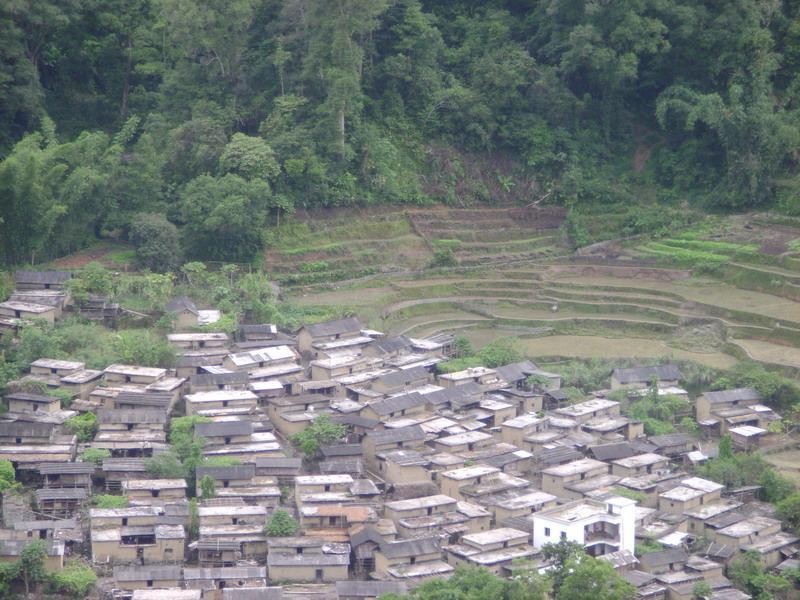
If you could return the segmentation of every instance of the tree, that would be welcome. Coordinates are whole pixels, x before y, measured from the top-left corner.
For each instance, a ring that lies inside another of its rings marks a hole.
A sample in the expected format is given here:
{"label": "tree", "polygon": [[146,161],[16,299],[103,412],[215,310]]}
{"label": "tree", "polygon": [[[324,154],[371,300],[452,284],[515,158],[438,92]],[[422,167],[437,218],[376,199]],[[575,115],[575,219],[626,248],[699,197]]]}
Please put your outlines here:
{"label": "tree", "polygon": [[99,465],[101,464],[103,460],[111,457],[111,451],[105,448],[97,448],[89,447],[81,453],[80,457],[83,462],[92,463]]}
{"label": "tree", "polygon": [[79,442],[85,443],[93,440],[98,428],[96,415],[90,411],[85,413],[71,417],[64,422],[66,429],[76,435]]}
{"label": "tree", "polygon": [[129,506],[129,501],[126,496],[104,495],[99,495],[97,496],[93,496],[92,501],[93,505],[102,509],[110,509],[125,508]]}
{"label": "tree", "polygon": [[300,527],[296,520],[284,509],[276,509],[267,521],[264,528],[265,535],[268,537],[290,537],[296,534]]}
{"label": "tree", "polygon": [[566,563],[566,569],[567,574],[557,591],[556,600],[624,600],[634,598],[636,594],[635,588],[620,576],[609,562],[600,560],[586,555],[582,555],[571,559]]}
{"label": "tree", "polygon": [[550,572],[553,582],[554,593],[558,593],[568,573],[568,569],[567,565],[585,554],[585,550],[582,544],[564,539],[562,539],[558,542],[545,544],[542,548],[542,558],[552,565]]}
{"label": "tree", "polygon": [[0,460],[0,492],[2,492],[16,487],[17,486],[15,469],[12,462],[7,460]]}
{"label": "tree", "polygon": [[734,455],[731,436],[727,434],[721,437],[718,448],[718,458],[721,460],[734,460]]}
{"label": "tree", "polygon": [[219,165],[221,173],[231,173],[239,175],[249,180],[255,178],[269,181],[274,180],[280,172],[280,167],[276,161],[274,152],[264,139],[246,135],[241,133],[237,133],[232,136],[230,141],[225,147],[220,157]]}
{"label": "tree", "polygon": [[344,425],[333,423],[328,415],[323,414],[315,417],[314,419],[305,429],[291,437],[291,442],[308,458],[312,458],[316,456],[322,447],[333,443],[340,440],[346,435],[347,429]]}
{"label": "tree", "polygon": [[207,474],[202,477],[200,481],[201,497],[204,501],[215,497],[215,483],[213,479],[210,475]]}
{"label": "tree", "polygon": [[181,263],[181,251],[178,231],[175,225],[168,221],[164,215],[148,213],[144,213],[137,216],[131,225],[130,238],[136,248],[136,258],[140,266],[158,272],[163,272],[176,269]]}
{"label": "tree", "polygon": [[63,569],[52,574],[50,581],[51,586],[57,591],[77,600],[89,597],[89,592],[97,581],[97,577],[92,567],[80,561],[75,560],[67,563]]}
{"label": "tree", "polygon": [[795,492],[778,502],[776,507],[779,518],[790,528],[795,531],[800,531],[800,492]]}
{"label": "tree", "polygon": [[19,573],[24,583],[26,596],[30,598],[30,589],[33,584],[37,586],[45,580],[46,574],[44,565],[47,554],[46,546],[44,540],[36,540],[26,545],[21,552],[18,562]]}
{"label": "tree", "polygon": [[790,599],[794,591],[792,583],[785,577],[765,573],[759,556],[757,552],[750,550],[739,555],[730,562],[728,569],[728,575],[735,586],[760,600],[775,599]]}
{"label": "tree", "polygon": [[132,364],[155,367],[171,367],[176,361],[174,349],[163,336],[149,330],[128,330],[119,332],[114,338],[113,347],[120,361],[126,364]]}
{"label": "tree", "polygon": [[713,591],[711,587],[708,583],[704,581],[696,582],[693,587],[692,592],[694,599],[699,600],[707,600],[711,595]]}
{"label": "tree", "polygon": [[184,223],[184,234],[187,250],[192,257],[237,262],[250,261],[262,247],[262,231],[267,222],[268,211],[275,203],[269,184],[263,179],[245,179],[238,175],[230,173],[217,178],[204,174],[190,181],[183,189],[180,195],[181,216]]}

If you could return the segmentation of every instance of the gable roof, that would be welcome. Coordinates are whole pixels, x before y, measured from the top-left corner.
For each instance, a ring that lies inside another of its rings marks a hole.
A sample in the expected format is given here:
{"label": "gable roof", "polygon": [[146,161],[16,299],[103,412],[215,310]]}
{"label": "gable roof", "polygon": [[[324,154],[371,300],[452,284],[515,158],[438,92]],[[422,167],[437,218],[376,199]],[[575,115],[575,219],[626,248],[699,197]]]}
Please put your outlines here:
{"label": "gable roof", "polygon": [[191,299],[186,296],[181,296],[174,299],[165,305],[165,311],[171,313],[179,313],[185,311],[187,311],[197,315],[198,311],[196,304]]}
{"label": "gable roof", "polygon": [[761,396],[758,391],[752,388],[739,388],[735,389],[705,392],[702,396],[712,404],[719,403],[726,403],[740,401],[757,402],[761,400]]}
{"label": "gable roof", "polygon": [[70,279],[72,275],[69,271],[29,271],[21,270],[14,273],[14,279],[15,283],[28,283],[45,285],[46,284],[61,284]]}
{"label": "gable roof", "polygon": [[404,410],[415,407],[424,405],[426,401],[425,397],[415,392],[408,394],[384,399],[371,402],[367,404],[369,408],[381,417],[387,416],[395,412]]}
{"label": "gable roof", "polygon": [[398,428],[368,432],[367,437],[371,438],[376,446],[380,445],[411,441],[420,441],[425,439],[426,435],[422,428],[417,425]]}
{"label": "gable roof", "polygon": [[348,317],[348,318],[330,321],[316,324],[306,325],[304,327],[313,338],[330,336],[350,332],[360,332],[362,327],[360,321],[357,317]]}
{"label": "gable roof", "polygon": [[614,460],[631,457],[639,453],[627,442],[614,443],[591,446],[589,450],[596,460],[605,461]]}
{"label": "gable roof", "polygon": [[613,374],[616,379],[622,384],[633,383],[649,383],[654,377],[660,380],[678,380],[683,378],[682,374],[676,365],[672,364],[664,365],[639,367],[620,369],[614,369]]}
{"label": "gable roof", "polygon": [[406,386],[428,378],[430,374],[424,367],[417,366],[410,369],[393,371],[377,378],[372,385],[380,383],[388,387]]}
{"label": "gable roof", "polygon": [[495,368],[496,372],[501,378],[510,383],[526,379],[530,375],[539,370],[537,366],[532,362],[528,360],[518,362],[505,365]]}
{"label": "gable roof", "polygon": [[681,547],[675,547],[660,551],[644,554],[639,557],[639,562],[646,571],[654,567],[666,565],[674,563],[684,563],[688,561],[688,554]]}
{"label": "gable roof", "polygon": [[416,556],[435,553],[441,551],[441,544],[439,539],[434,537],[418,538],[394,541],[390,542],[385,542],[380,545],[380,551],[388,558],[394,558]]}
{"label": "gable roof", "polygon": [[251,421],[222,421],[207,423],[197,423],[195,426],[195,436],[202,437],[242,436],[251,435],[253,431],[253,425]]}
{"label": "gable roof", "polygon": [[407,591],[407,587],[404,582],[394,581],[376,581],[354,580],[336,581],[336,591],[338,596],[353,597],[375,598],[387,594],[405,595]]}

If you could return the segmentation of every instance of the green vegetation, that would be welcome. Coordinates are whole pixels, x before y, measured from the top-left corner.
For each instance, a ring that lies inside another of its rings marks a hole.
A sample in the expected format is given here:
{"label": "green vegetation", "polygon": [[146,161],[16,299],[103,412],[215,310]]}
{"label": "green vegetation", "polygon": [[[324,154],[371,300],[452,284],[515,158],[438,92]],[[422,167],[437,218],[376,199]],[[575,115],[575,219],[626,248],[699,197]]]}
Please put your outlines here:
{"label": "green vegetation", "polygon": [[759,454],[747,453],[734,453],[730,436],[725,435],[720,439],[718,457],[709,460],[697,469],[699,475],[718,482],[729,488],[734,488],[749,485],[758,485],[763,486],[759,493],[762,500],[773,503],[778,503],[791,495],[795,488],[792,482],[778,473],[773,466],[766,462]]}
{"label": "green vegetation", "polygon": [[772,407],[777,411],[781,412],[800,407],[800,387],[792,381],[782,376],[767,370],[761,365],[750,362],[745,362],[737,365],[730,371],[712,383],[712,388],[717,389],[727,389],[739,387],[752,387],[760,393],[764,402]]}
{"label": "green vegetation", "polygon": [[50,575],[48,585],[52,590],[56,592],[77,600],[89,597],[89,592],[97,581],[97,577],[92,567],[81,561],[75,560],[67,563],[64,568]]}
{"label": "green vegetation", "polygon": [[676,431],[675,424],[678,415],[691,412],[691,407],[686,400],[675,396],[659,394],[657,382],[653,382],[647,390],[640,396],[624,405],[622,410],[626,416],[642,421],[646,435],[661,435]]}
{"label": "green vegetation", "polygon": [[2,492],[11,489],[15,489],[19,485],[16,481],[16,472],[12,462],[7,460],[0,460],[0,492]]}
{"label": "green vegetation", "polygon": [[346,435],[347,431],[346,426],[332,422],[331,418],[328,415],[322,414],[315,417],[313,421],[304,429],[300,432],[291,437],[291,442],[295,446],[309,459],[316,457],[323,446],[329,445],[342,439]]}
{"label": "green vegetation", "polygon": [[781,600],[795,597],[795,587],[796,577],[789,573],[778,575],[764,572],[759,554],[754,551],[745,551],[732,560],[728,568],[727,574],[736,587],[750,594],[753,598],[762,599],[772,599]]}
{"label": "green vegetation", "polygon": [[523,358],[515,340],[511,338],[501,338],[488,344],[476,352],[465,340],[460,342],[457,346],[457,358],[437,364],[437,370],[441,373],[451,373],[472,367],[481,366],[493,368],[521,361]]}
{"label": "green vegetation", "polygon": [[126,496],[104,495],[97,495],[92,497],[92,503],[95,507],[103,509],[110,509],[127,508],[129,505],[129,501]]}
{"label": "green vegetation", "polygon": [[268,537],[290,537],[295,535],[300,529],[299,523],[284,509],[279,508],[275,510],[265,523],[264,530],[264,534]]}
{"label": "green vegetation", "polygon": [[215,487],[215,483],[212,477],[206,474],[200,480],[200,484],[201,498],[204,500],[208,500],[214,498],[216,494]]}
{"label": "green vegetation", "polygon": [[87,412],[71,417],[66,420],[64,424],[68,431],[76,435],[79,442],[83,443],[90,442],[93,440],[98,428],[96,415],[91,412]]}
{"label": "green vegetation", "polygon": [[662,551],[666,548],[663,545],[656,541],[652,540],[644,540],[644,541],[637,543],[635,547],[635,554],[638,556],[645,554]]}
{"label": "green vegetation", "polygon": [[100,465],[104,459],[111,458],[111,451],[105,448],[97,448],[89,447],[81,453],[80,457],[83,462],[91,462]]}
{"label": "green vegetation", "polygon": [[[797,15],[792,5],[780,5],[766,20],[756,0],[736,4],[680,1],[583,7],[543,0],[524,5],[506,0],[491,3],[351,0],[336,6],[323,2],[299,9],[293,1],[236,0],[231,6],[197,5],[186,0],[138,1],[121,8],[109,0],[66,3],[47,0],[0,12],[4,21],[0,135],[0,196],[7,200],[0,229],[0,256],[7,263],[37,263],[90,245],[99,237],[132,240],[137,264],[159,270],[177,262],[177,256],[248,263],[258,258],[268,232],[297,208],[393,203],[556,202],[572,208],[567,230],[576,245],[582,245],[606,227],[628,235],[673,235],[672,227],[692,220],[682,201],[701,207],[738,208],[771,206],[795,214],[798,177],[793,158],[800,141],[796,119]],[[657,247],[649,249],[696,262],[703,254],[679,254]],[[679,252],[706,252],[683,246]]]}
{"label": "green vegetation", "polygon": [[788,528],[796,532],[800,532],[800,492],[794,492],[779,501],[776,506],[777,514]]}
{"label": "green vegetation", "polygon": [[547,578],[538,574],[535,570],[524,570],[510,579],[497,577],[485,569],[459,566],[449,579],[432,579],[415,588],[403,596],[388,594],[381,596],[381,600],[397,600],[404,598],[415,600],[477,600],[481,599],[514,600],[547,600],[550,589]]}

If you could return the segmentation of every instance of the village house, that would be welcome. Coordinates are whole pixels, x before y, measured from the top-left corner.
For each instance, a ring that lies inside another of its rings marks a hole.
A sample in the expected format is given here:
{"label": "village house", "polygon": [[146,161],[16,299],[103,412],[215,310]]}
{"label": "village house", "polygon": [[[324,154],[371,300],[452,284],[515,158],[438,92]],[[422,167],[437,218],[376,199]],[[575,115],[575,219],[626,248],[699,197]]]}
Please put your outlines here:
{"label": "village house", "polygon": [[294,486],[296,477],[300,474],[302,463],[302,458],[274,457],[258,457],[255,462],[256,474],[261,477],[269,477],[274,479],[281,486]]}
{"label": "village house", "polygon": [[210,477],[214,482],[216,488],[234,488],[247,487],[252,485],[256,470],[255,464],[244,464],[242,465],[220,466],[198,466],[196,470],[196,489],[200,489],[200,481],[206,476]]}
{"label": "village house", "polygon": [[542,491],[559,496],[568,496],[570,492],[565,488],[568,484],[592,478],[600,475],[604,475],[609,473],[610,466],[606,463],[588,458],[584,458],[566,464],[554,466],[542,470]]}
{"label": "village house", "polygon": [[41,358],[30,363],[30,371],[32,375],[40,375],[48,377],[59,378],[73,374],[84,369],[85,363],[81,362],[42,358]]}
{"label": "village house", "polygon": [[[48,573],[59,571],[64,568],[65,545],[64,541],[55,539],[48,539],[45,543],[45,554],[43,566]],[[18,563],[25,547],[29,545],[30,541],[26,539],[24,540],[3,540],[0,544],[0,562],[5,563]]]}
{"label": "village house", "polygon": [[72,517],[79,508],[88,498],[87,489],[79,487],[69,488],[65,487],[63,488],[40,488],[35,491],[36,505],[39,513],[53,519],[64,519]]}
{"label": "village house", "polygon": [[409,449],[407,450],[396,450],[378,453],[376,457],[377,472],[388,484],[406,484],[431,481],[428,469],[429,459],[417,450]]}
{"label": "village house", "polygon": [[73,398],[84,401],[88,400],[91,393],[97,386],[103,377],[103,372],[98,370],[86,369],[82,369],[60,377],[60,385],[61,389],[70,394]]}
{"label": "village house", "polygon": [[689,555],[680,546],[659,551],[642,554],[639,559],[640,567],[646,571],[657,575],[662,573],[679,571],[683,570],[689,559]]}
{"label": "village house", "polygon": [[670,364],[666,365],[616,369],[612,372],[611,379],[611,389],[614,390],[626,388],[644,388],[649,386],[654,379],[659,387],[678,386],[679,380],[683,377],[677,366]]}
{"label": "village house", "polygon": [[377,400],[367,403],[359,414],[363,417],[371,419],[384,420],[397,417],[412,417],[421,415],[426,412],[426,401],[425,396],[415,392],[411,393]]}
{"label": "village house", "polygon": [[296,537],[270,538],[268,542],[267,564],[271,581],[309,582],[322,583],[348,579],[351,549],[349,544],[329,544],[318,537]]}
{"label": "village house", "polygon": [[658,510],[673,514],[683,514],[692,509],[715,502],[720,499],[721,491],[725,486],[712,481],[697,477],[692,477],[681,481],[679,485],[659,494]]}
{"label": "village house", "polygon": [[375,509],[369,506],[335,505],[303,506],[299,508],[300,525],[307,535],[314,535],[314,530],[332,530],[336,529],[345,530],[354,525],[361,525],[376,522],[378,518]]}
{"label": "village house", "polygon": [[160,588],[177,588],[182,584],[183,578],[182,574],[183,568],[179,565],[150,565],[146,566],[116,566],[113,570],[114,583],[117,588],[125,590],[130,590]]}
{"label": "village house", "polygon": [[53,436],[55,423],[49,422],[42,422],[23,420],[16,420],[12,421],[0,421],[0,445],[17,444],[44,445],[50,444],[53,440]]}
{"label": "village house", "polygon": [[14,281],[16,289],[23,290],[45,290],[54,289],[59,290],[64,289],[66,283],[72,276],[71,272],[67,271],[26,271],[22,270],[14,272]]}
{"label": "village house", "polygon": [[145,479],[150,477],[146,470],[145,461],[141,458],[109,458],[102,461],[100,470],[102,474],[102,478],[105,482],[105,489],[109,492],[116,492],[121,491],[122,481],[137,479]]}
{"label": "village house", "polygon": [[435,495],[384,503],[385,516],[394,523],[400,536],[404,538],[414,538],[427,537],[438,534],[446,536],[455,543],[464,533],[475,533],[488,530],[490,526],[491,513],[482,507],[466,502],[459,502],[448,496],[442,495]]}
{"label": "village house", "polygon": [[18,319],[40,319],[45,321],[51,325],[55,323],[57,309],[52,306],[27,302],[22,302],[9,300],[4,302],[0,302],[0,316]]}
{"label": "village house", "polygon": [[779,566],[787,558],[796,556],[796,545],[800,540],[797,536],[793,535],[789,532],[779,531],[771,535],[763,536],[759,530],[758,537],[750,543],[739,546],[741,550],[747,552],[755,552],[759,557],[760,563],[765,570],[772,569]]}
{"label": "village house", "polygon": [[227,347],[229,343],[229,336],[223,332],[209,332],[207,333],[175,333],[167,335],[167,340],[174,346],[179,349],[192,350],[219,348],[223,349]]}
{"label": "village house", "polygon": [[388,541],[381,544],[374,554],[375,566],[375,572],[378,579],[384,579],[405,581],[410,585],[415,585],[430,578],[447,576],[453,572],[454,568],[442,560],[441,542],[435,537],[420,538],[392,541]]}
{"label": "village house", "polygon": [[91,531],[92,555],[94,562],[100,564],[154,564],[174,562],[182,562],[184,558],[185,532],[183,525],[159,525],[139,526],[129,525],[120,527],[97,529],[93,527]]}
{"label": "village house", "polygon": [[321,494],[332,494],[346,497],[350,495],[350,490],[354,483],[353,477],[346,474],[332,475],[304,475],[295,477],[295,500],[299,509],[305,502],[317,500],[326,498]]}
{"label": "village house", "polygon": [[447,562],[455,567],[460,565],[484,568],[496,575],[501,576],[507,574],[513,560],[530,559],[536,552],[528,541],[529,536],[527,532],[505,527],[501,527],[484,532],[464,535],[460,543],[447,546],[444,549]]}
{"label": "village house", "polygon": [[253,409],[257,408],[258,402],[257,396],[252,392],[248,390],[214,390],[212,391],[196,392],[185,396],[187,415],[201,414],[204,411],[218,410],[226,408],[238,408]]}
{"label": "village house", "polygon": [[422,428],[418,425],[390,429],[378,430],[368,432],[363,441],[363,450],[365,462],[375,470],[378,469],[377,454],[399,449],[420,449],[424,447],[426,435]]}
{"label": "village house", "polygon": [[95,465],[91,463],[76,462],[67,464],[61,463],[40,463],[37,468],[42,477],[45,488],[83,488],[87,490],[91,490],[92,484],[92,477],[95,471]]}
{"label": "village house", "polygon": [[722,410],[740,407],[747,407],[761,402],[761,396],[758,391],[752,388],[739,388],[735,389],[716,391],[707,391],[697,397],[695,401],[695,417],[698,423],[712,418],[713,413]]}
{"label": "village house", "polygon": [[491,476],[500,473],[500,469],[493,467],[481,465],[475,465],[442,472],[439,474],[438,481],[442,493],[457,500],[465,500],[461,493],[462,488],[478,484],[480,484]]}
{"label": "village house", "polygon": [[546,422],[544,418],[539,416],[535,413],[528,413],[505,421],[500,424],[500,438],[503,442],[515,445],[520,448],[524,448],[525,444],[524,440],[526,436],[543,431],[546,426]]}
{"label": "village house", "polygon": [[730,428],[728,432],[735,448],[747,452],[759,447],[761,438],[768,433],[765,429],[758,427],[746,425]]}
{"label": "village house", "polygon": [[127,496],[132,504],[149,505],[162,505],[169,502],[173,502],[182,500],[186,498],[186,491],[187,485],[185,479],[136,479],[122,482],[121,487],[123,494]]}
{"label": "village house", "polygon": [[401,596],[405,596],[407,592],[407,587],[403,582],[395,581],[366,581],[350,580],[348,581],[336,581],[336,588],[337,600],[375,600],[379,597],[389,594],[395,594]]}
{"label": "village house", "polygon": [[611,461],[611,474],[623,477],[629,477],[666,470],[669,468],[670,459],[668,457],[653,453],[644,453]]}
{"label": "village house", "polygon": [[203,596],[202,590],[187,590],[175,588],[163,588],[157,589],[153,588],[151,589],[140,589],[134,590],[130,600],[202,600]]}
{"label": "village house", "polygon": [[[247,372],[234,371],[230,371],[221,367],[210,369],[206,368],[202,368],[200,373],[192,374],[189,378],[189,385],[191,393],[207,391],[247,389],[250,384]],[[281,391],[283,391],[283,386],[279,386]]]}
{"label": "village house", "polygon": [[106,383],[118,384],[133,383],[133,384],[148,385],[166,376],[167,370],[160,368],[146,367],[131,365],[113,364],[103,369]]}
{"label": "village house", "polygon": [[223,591],[235,588],[262,588],[266,586],[267,580],[267,568],[258,566],[235,566],[237,567],[184,568],[184,585],[191,590],[202,590],[202,600],[222,600]]}
{"label": "village house", "polygon": [[633,552],[636,532],[635,518],[635,501],[617,496],[613,496],[602,501],[589,499],[576,500],[560,506],[533,514],[533,544],[537,549],[548,543],[557,543],[561,538],[582,544],[590,555],[597,556],[622,550]]}
{"label": "village house", "polygon": [[451,373],[441,374],[437,376],[437,383],[443,387],[448,388],[469,383],[474,383],[499,389],[503,387],[503,383],[494,369],[483,367],[473,367],[460,371]]}
{"label": "village house", "polygon": [[316,324],[305,325],[301,327],[296,336],[298,347],[301,353],[308,354],[312,353],[314,344],[323,344],[327,342],[333,342],[350,338],[357,338],[361,337],[362,326],[358,318],[353,317]]}
{"label": "village house", "polygon": [[765,516],[755,515],[738,521],[727,526],[717,530],[712,533],[712,539],[716,542],[740,549],[781,531],[781,521]]}
{"label": "village house", "polygon": [[209,423],[197,423],[194,428],[195,437],[205,440],[207,446],[216,446],[251,442],[254,430],[252,422],[240,420],[228,420],[226,421],[217,421]]}
{"label": "village house", "polygon": [[32,393],[16,392],[17,393],[6,394],[5,399],[10,413],[54,413],[61,410],[60,398],[45,395]]}
{"label": "village house", "polygon": [[574,420],[581,424],[594,419],[617,417],[620,413],[620,406],[619,402],[614,401],[602,398],[598,398],[555,409],[555,414],[565,418]]}

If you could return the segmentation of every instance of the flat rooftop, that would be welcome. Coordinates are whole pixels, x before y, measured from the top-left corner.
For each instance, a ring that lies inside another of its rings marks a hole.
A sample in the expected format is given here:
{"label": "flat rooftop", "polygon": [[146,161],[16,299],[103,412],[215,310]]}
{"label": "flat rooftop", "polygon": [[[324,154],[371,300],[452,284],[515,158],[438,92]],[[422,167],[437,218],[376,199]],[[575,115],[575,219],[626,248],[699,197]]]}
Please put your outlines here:
{"label": "flat rooftop", "polygon": [[558,477],[566,477],[603,469],[608,470],[609,464],[589,458],[585,458],[565,464],[547,468],[542,471],[543,474]]}

